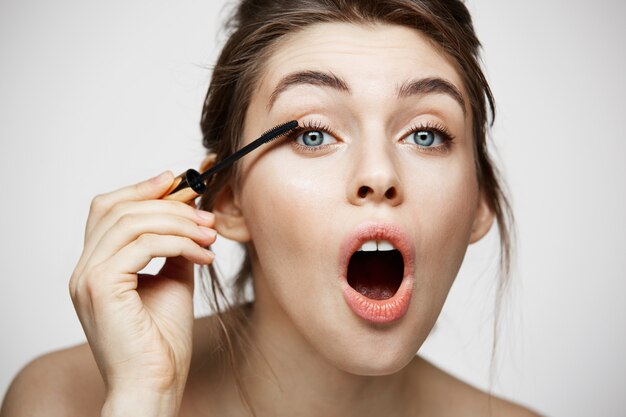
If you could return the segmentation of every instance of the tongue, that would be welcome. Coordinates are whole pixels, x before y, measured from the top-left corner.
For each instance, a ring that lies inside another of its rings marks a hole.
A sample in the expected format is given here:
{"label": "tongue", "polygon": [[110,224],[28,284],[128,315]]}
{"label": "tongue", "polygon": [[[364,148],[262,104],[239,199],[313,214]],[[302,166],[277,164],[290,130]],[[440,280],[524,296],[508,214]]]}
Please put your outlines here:
{"label": "tongue", "polygon": [[402,255],[396,250],[390,251],[359,251],[354,253],[351,258],[349,263],[347,276],[349,285],[357,291],[368,298],[381,300],[391,298],[396,292],[400,285],[402,280],[404,267]]}

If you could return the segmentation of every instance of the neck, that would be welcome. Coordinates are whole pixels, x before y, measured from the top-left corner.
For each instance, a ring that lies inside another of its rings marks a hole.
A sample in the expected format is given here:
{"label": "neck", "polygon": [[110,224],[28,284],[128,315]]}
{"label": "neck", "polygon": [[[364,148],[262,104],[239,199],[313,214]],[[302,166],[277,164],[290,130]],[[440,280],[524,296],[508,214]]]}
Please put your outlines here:
{"label": "neck", "polygon": [[[272,416],[301,416],[340,415],[348,417],[355,416],[400,416],[402,411],[406,411],[408,384],[406,368],[394,374],[381,376],[365,376],[348,373],[331,364],[305,340],[282,311],[276,308],[265,308],[257,302],[249,312],[250,325],[246,330],[251,346],[244,352],[238,349],[236,365],[257,417]],[[244,406],[239,397],[234,379],[230,374],[231,383],[222,385],[231,392],[227,395],[220,394],[221,399],[231,404],[227,407],[232,409],[232,404],[240,404],[240,415],[246,415]]]}

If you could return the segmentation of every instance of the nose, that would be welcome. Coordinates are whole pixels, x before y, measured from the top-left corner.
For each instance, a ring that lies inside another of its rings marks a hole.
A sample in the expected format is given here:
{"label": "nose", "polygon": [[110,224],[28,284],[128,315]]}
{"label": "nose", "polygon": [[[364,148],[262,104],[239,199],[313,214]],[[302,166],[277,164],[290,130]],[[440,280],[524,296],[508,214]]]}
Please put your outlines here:
{"label": "nose", "polygon": [[348,199],[352,204],[361,206],[368,204],[387,204],[393,206],[399,205],[403,200],[403,193],[398,170],[398,165],[393,154],[393,150],[387,149],[388,145],[363,146],[359,153],[355,157],[356,161],[353,166],[353,171],[348,186]]}

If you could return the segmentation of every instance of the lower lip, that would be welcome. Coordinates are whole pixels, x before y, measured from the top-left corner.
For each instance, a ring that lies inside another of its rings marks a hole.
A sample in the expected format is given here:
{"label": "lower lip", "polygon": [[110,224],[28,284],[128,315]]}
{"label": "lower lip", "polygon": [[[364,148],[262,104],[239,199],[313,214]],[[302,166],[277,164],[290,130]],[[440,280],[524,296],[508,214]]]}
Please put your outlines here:
{"label": "lower lip", "polygon": [[413,290],[413,275],[408,275],[403,278],[400,286],[392,298],[381,300],[370,299],[358,292],[350,286],[345,278],[341,280],[344,298],[352,311],[360,317],[372,323],[389,323],[398,320],[406,314],[409,306]]}

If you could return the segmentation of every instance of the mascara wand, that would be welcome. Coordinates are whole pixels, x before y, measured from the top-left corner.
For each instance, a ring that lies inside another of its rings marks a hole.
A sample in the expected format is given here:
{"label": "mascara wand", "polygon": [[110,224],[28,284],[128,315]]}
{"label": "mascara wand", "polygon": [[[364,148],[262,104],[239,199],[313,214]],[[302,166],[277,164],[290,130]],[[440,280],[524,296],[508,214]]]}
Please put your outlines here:
{"label": "mascara wand", "polygon": [[260,137],[224,159],[201,174],[194,169],[190,169],[176,177],[171,187],[164,195],[161,199],[174,200],[184,202],[188,202],[207,191],[207,183],[211,176],[232,164],[245,155],[262,145],[280,136],[287,134],[298,127],[297,119],[292,121],[279,125],[269,130],[260,136]]}

